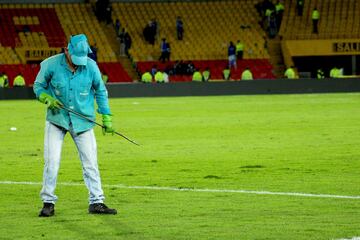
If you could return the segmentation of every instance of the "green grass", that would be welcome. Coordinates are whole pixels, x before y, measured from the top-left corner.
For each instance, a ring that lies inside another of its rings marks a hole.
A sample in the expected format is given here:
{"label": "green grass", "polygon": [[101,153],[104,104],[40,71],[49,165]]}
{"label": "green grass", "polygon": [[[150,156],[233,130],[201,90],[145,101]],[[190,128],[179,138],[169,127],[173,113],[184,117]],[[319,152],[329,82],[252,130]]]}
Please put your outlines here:
{"label": "green grass", "polygon": [[[360,110],[359,106],[360,94],[307,94],[301,95],[281,95],[114,99],[110,100],[115,127],[124,134],[140,143],[141,148],[131,144],[117,136],[102,136],[101,129],[96,128],[100,170],[103,184],[113,185],[174,187],[218,189],[231,189],[280,192],[292,192],[354,196],[360,196]],[[0,239],[212,239],[336,239],[360,236],[360,199],[311,198],[307,197],[211,192],[171,191],[104,187],[107,205],[118,209],[119,214],[115,216],[95,216],[87,214],[87,189],[83,186],[70,186],[58,185],[57,192],[56,217],[45,219],[36,217],[42,205],[39,197],[40,185],[12,185],[0,184]],[[20,181],[41,182],[43,162],[42,156],[45,107],[34,100],[24,101],[0,101],[0,181]],[[63,148],[61,167],[58,182],[83,183],[81,168],[74,143],[68,135]],[[8,130],[13,126],[18,127],[16,132]]]}

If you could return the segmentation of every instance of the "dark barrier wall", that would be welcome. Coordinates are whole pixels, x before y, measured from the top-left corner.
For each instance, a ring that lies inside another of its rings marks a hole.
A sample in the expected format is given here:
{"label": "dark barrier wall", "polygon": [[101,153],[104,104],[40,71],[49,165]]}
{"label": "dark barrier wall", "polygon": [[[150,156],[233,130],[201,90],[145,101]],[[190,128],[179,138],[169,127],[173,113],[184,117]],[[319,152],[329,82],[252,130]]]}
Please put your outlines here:
{"label": "dark barrier wall", "polygon": [[[301,93],[320,93],[343,92],[360,92],[360,79],[298,79],[294,80],[282,79],[276,80],[264,80],[244,81],[222,82],[205,82],[207,83],[190,82],[159,84],[144,84],[140,83],[126,84],[111,84],[107,85],[109,96],[113,98],[122,97],[143,97],[166,96],[200,96],[223,95],[256,94],[278,94]],[[0,99],[35,99],[32,88],[16,88],[6,89],[0,88]]]}

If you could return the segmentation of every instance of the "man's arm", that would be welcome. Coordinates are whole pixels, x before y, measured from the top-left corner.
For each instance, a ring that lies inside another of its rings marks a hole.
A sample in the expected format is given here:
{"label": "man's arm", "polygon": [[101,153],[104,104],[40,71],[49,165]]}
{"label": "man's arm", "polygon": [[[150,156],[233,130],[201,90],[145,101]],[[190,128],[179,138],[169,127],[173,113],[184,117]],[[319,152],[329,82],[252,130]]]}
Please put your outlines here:
{"label": "man's arm", "polygon": [[37,99],[41,102],[45,104],[51,109],[57,109],[61,108],[62,104],[61,102],[60,102],[55,98],[51,96],[47,90],[50,81],[52,76],[48,68],[49,65],[47,61],[45,61],[41,63],[41,65],[40,70],[37,76],[33,86],[33,89],[36,95]]}
{"label": "man's arm", "polygon": [[98,67],[96,67],[94,76],[93,87],[95,91],[95,96],[98,107],[98,111],[101,115],[102,113],[102,119],[104,127],[103,128],[103,134],[110,133],[114,134],[115,131],[112,125],[112,120],[111,113],[108,102],[108,94],[105,85],[102,80],[100,71]]}
{"label": "man's arm", "polygon": [[108,93],[104,83],[103,82],[101,77],[101,73],[98,67],[96,66],[94,74],[93,84],[92,85],[95,91],[95,96],[96,102],[98,106],[97,112],[101,114],[105,114],[110,115],[111,113],[108,102]]}
{"label": "man's arm", "polygon": [[47,91],[49,82],[51,78],[51,74],[49,74],[48,67],[48,63],[47,61],[43,61],[40,65],[40,70],[37,75],[36,79],[33,86],[34,93],[35,93],[37,98],[39,99],[39,97],[41,94],[42,93],[48,93]]}

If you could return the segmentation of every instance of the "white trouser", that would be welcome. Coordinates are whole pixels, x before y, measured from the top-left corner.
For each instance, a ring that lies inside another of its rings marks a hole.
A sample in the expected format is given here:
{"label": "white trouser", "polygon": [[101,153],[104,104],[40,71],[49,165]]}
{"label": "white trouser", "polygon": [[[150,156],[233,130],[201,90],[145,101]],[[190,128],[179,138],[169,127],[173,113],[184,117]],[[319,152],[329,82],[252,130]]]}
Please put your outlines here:
{"label": "white trouser", "polygon": [[[67,131],[58,127],[47,121],[46,120],[44,143],[44,160],[45,160],[43,176],[43,186],[40,195],[43,202],[51,203],[55,204],[57,197],[54,192],[55,192],[57,177],[60,164],[62,144]],[[105,198],[103,192],[101,185],[101,181],[97,161],[97,150],[96,141],[93,129],[87,131],[80,134],[76,134],[70,129],[70,133],[77,147],[83,170],[83,177],[86,185],[89,191],[89,204],[98,203],[102,203]]]}

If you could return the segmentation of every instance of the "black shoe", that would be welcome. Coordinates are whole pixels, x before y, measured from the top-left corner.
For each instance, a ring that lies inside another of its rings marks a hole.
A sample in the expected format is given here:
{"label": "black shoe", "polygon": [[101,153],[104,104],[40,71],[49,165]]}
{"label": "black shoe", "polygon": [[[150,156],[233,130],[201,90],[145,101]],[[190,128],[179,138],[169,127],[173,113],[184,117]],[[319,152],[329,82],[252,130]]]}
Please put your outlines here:
{"label": "black shoe", "polygon": [[113,215],[117,214],[117,210],[115,209],[111,209],[107,207],[104,203],[94,203],[89,205],[89,213],[92,214],[113,214]]}
{"label": "black shoe", "polygon": [[50,203],[44,203],[43,207],[39,214],[39,217],[48,217],[53,216],[55,211],[54,208],[54,204]]}

